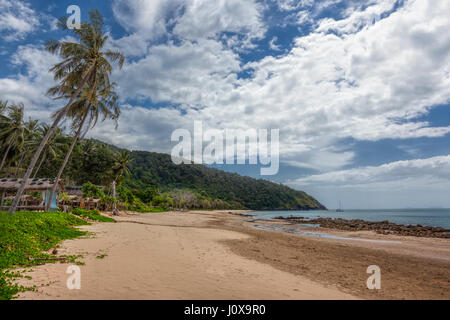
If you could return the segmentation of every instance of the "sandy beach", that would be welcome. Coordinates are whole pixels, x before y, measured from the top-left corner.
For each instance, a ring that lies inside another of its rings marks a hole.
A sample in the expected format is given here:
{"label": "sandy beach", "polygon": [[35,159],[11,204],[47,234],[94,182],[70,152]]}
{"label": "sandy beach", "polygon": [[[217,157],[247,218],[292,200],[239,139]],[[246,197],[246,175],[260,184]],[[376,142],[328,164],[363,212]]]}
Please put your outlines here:
{"label": "sandy beach", "polygon": [[[83,255],[81,268],[81,290],[68,290],[66,285],[68,264],[50,264],[34,267],[32,272],[25,273],[33,279],[20,279],[20,285],[37,285],[37,291],[21,293],[19,299],[252,299],[258,300],[271,299],[450,299],[450,241],[446,239],[432,239],[386,236],[367,233],[354,234],[350,236],[368,239],[395,240],[395,243],[325,239],[257,229],[251,218],[222,211],[129,214],[117,217],[117,223],[101,223],[82,228],[93,233],[85,238],[65,241],[58,250],[58,254]],[[369,276],[365,271],[369,265],[379,265],[382,273],[382,290],[370,290],[366,289],[366,281]]]}

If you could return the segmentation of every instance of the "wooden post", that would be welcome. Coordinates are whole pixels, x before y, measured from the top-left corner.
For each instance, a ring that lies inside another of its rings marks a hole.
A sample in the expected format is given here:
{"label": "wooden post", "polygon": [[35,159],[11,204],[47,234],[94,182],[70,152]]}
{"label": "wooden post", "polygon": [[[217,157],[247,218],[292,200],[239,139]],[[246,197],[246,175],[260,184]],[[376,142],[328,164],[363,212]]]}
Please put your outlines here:
{"label": "wooden post", "polygon": [[117,215],[118,214],[115,200],[116,200],[116,181],[113,181],[112,186],[113,200],[114,198],[113,207],[113,215]]}
{"label": "wooden post", "polygon": [[44,210],[43,210],[45,213],[47,206],[47,202],[48,190],[45,191],[44,202]]}

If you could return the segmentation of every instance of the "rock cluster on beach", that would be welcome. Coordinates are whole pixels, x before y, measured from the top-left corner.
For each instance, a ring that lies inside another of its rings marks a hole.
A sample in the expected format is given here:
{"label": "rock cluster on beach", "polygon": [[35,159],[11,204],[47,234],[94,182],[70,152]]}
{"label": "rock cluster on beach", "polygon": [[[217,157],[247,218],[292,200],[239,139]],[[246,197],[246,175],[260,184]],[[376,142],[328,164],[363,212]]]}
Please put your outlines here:
{"label": "rock cluster on beach", "polygon": [[393,223],[388,221],[374,222],[366,221],[358,219],[348,220],[337,218],[336,219],[328,218],[307,219],[303,217],[294,217],[278,217],[274,219],[280,219],[296,223],[305,224],[316,224],[321,226],[319,227],[334,229],[349,231],[374,231],[380,234],[388,235],[392,234],[395,235],[420,237],[443,238],[450,239],[450,230],[439,227],[416,225],[402,225]]}

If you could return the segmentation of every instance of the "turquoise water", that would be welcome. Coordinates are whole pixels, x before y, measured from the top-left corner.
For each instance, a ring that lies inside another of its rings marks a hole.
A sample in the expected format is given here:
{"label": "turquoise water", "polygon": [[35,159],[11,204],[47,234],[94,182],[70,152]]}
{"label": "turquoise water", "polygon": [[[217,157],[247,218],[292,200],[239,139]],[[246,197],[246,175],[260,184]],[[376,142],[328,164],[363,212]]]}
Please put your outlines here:
{"label": "turquoise water", "polygon": [[387,209],[383,210],[346,210],[345,212],[325,211],[258,211],[250,213],[257,218],[272,218],[280,216],[286,217],[293,216],[312,218],[324,217],[329,218],[356,219],[360,219],[368,221],[384,221],[386,220],[395,223],[405,225],[417,225],[441,227],[448,229],[450,229],[450,209]]}

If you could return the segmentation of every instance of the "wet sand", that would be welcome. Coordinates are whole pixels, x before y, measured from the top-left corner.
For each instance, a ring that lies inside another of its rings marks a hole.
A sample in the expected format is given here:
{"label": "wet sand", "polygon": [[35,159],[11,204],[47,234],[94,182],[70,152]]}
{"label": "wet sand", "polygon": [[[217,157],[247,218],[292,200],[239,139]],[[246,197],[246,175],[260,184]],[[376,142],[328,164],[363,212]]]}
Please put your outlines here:
{"label": "wet sand", "polygon": [[[343,291],[367,299],[450,299],[450,239],[423,238],[389,235],[381,235],[371,231],[350,232],[320,228],[306,228],[302,230],[327,234],[339,237],[352,238],[352,240],[340,240],[316,237],[304,235],[262,230],[255,228],[255,224],[272,225],[281,223],[277,221],[256,221],[252,218],[248,218],[241,222],[232,222],[228,219],[221,219],[219,223],[224,229],[228,226],[234,230],[242,232],[252,237],[244,241],[229,241],[228,245],[238,254],[269,264],[281,270],[313,279],[321,283],[335,285]],[[381,290],[367,290],[366,281],[369,276],[366,272],[369,265],[378,265],[381,270]]]}
{"label": "wet sand", "polygon": [[[118,217],[115,224],[102,223],[82,228],[95,233],[92,237],[65,241],[59,250],[59,254],[82,254],[85,265],[81,266],[82,290],[68,290],[66,286],[68,264],[50,264],[37,267],[29,274],[33,280],[21,279],[20,284],[38,286],[37,292],[25,292],[20,295],[21,299],[264,299],[450,299],[450,241],[446,239],[433,239],[377,235],[370,232],[340,232],[332,230],[319,231],[346,237],[392,241],[396,243],[328,239],[257,229],[251,218],[225,212],[177,212],[165,213],[135,214]],[[366,285],[367,275],[366,270],[369,265],[377,265],[381,268],[382,290],[367,290]],[[274,224],[261,220],[258,224]],[[102,259],[97,257],[107,255]]]}

